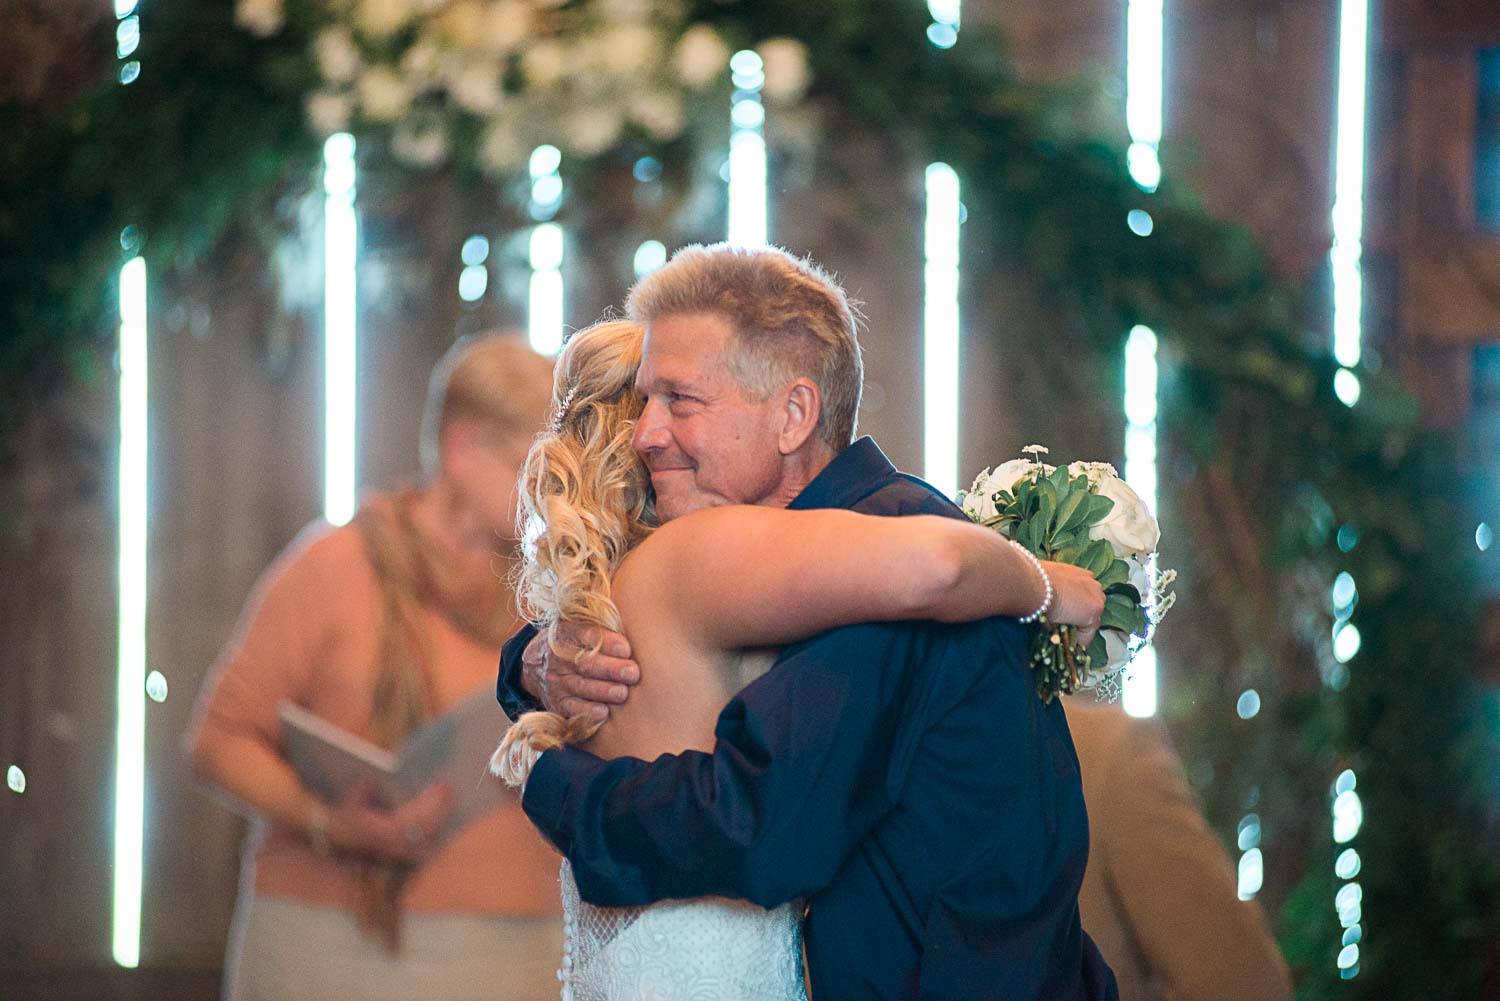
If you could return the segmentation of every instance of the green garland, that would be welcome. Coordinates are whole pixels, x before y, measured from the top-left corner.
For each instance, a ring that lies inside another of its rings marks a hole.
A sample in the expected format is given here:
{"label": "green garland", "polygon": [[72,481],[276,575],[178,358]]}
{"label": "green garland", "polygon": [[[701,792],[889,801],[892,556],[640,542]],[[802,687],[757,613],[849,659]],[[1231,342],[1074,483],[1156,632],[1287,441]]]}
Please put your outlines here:
{"label": "green garland", "polygon": [[[1495,967],[1500,928],[1500,842],[1495,831],[1496,724],[1471,675],[1475,551],[1462,518],[1454,441],[1419,425],[1410,398],[1382,371],[1360,371],[1364,395],[1352,410],[1336,399],[1324,333],[1299,319],[1308,298],[1274,274],[1245,228],[1208,218],[1192,194],[1168,179],[1155,194],[1142,193],[1126,173],[1121,143],[1089,135],[1086,94],[1018,81],[993,34],[967,25],[947,52],[924,44],[926,5],[912,0],[879,6],[853,0],[699,0],[691,14],[739,45],[787,35],[807,44],[815,81],[812,100],[901,143],[916,159],[945,159],[966,179],[967,242],[1023,260],[1049,292],[1081,317],[1102,366],[1114,366],[1125,330],[1144,322],[1163,338],[1166,447],[1181,459],[1190,486],[1166,499],[1227,526],[1237,598],[1224,606],[1226,663],[1190,681],[1204,704],[1230,705],[1228,657],[1260,670],[1265,708],[1253,725],[1230,734],[1207,722],[1186,736],[1189,770],[1213,769],[1207,809],[1220,830],[1231,831],[1253,785],[1282,869],[1300,852],[1301,883],[1286,896],[1279,926],[1303,997],[1474,998]],[[110,299],[123,227],[138,226],[153,267],[179,268],[220,245],[227,232],[275,231],[277,198],[312,174],[318,145],[303,123],[302,101],[316,79],[304,37],[292,31],[262,42],[234,29],[229,0],[160,0],[146,13],[140,80],[126,89],[112,85],[52,112],[0,106],[0,247],[0,393],[32,391],[95,358],[114,322]],[[1363,856],[1360,975],[1341,984],[1335,961],[1344,935],[1333,909],[1335,848],[1328,834],[1329,783],[1343,767],[1355,768],[1367,820],[1353,843]],[[1347,666],[1331,660],[1326,586],[1343,570],[1357,581],[1358,603],[1349,613],[1363,644]],[[1139,238],[1124,223],[1135,208],[1151,213],[1153,233]]]}

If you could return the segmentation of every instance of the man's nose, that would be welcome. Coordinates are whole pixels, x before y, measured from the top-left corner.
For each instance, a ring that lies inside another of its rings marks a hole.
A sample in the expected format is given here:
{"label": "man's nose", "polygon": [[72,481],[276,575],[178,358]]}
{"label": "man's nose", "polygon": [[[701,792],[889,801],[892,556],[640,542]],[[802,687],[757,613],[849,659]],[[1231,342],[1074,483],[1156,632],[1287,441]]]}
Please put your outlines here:
{"label": "man's nose", "polygon": [[636,452],[642,454],[663,448],[670,442],[664,423],[664,405],[658,402],[648,400],[637,422],[632,439],[632,446]]}

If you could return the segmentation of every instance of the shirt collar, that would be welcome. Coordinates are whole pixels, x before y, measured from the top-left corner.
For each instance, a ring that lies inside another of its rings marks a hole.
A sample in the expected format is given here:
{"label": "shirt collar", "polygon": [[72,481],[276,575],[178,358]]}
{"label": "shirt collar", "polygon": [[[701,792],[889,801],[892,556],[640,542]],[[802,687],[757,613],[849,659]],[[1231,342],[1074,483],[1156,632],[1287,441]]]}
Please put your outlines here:
{"label": "shirt collar", "polygon": [[863,436],[837,455],[788,506],[789,509],[802,510],[850,507],[877,487],[880,481],[895,474],[897,470],[870,436]]}

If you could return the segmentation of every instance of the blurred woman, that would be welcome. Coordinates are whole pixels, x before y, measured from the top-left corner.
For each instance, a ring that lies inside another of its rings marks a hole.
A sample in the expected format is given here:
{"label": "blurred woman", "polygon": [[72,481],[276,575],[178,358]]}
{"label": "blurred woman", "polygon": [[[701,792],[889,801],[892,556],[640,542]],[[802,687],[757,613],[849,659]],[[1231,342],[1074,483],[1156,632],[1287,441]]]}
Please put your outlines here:
{"label": "blurred woman", "polygon": [[226,963],[225,992],[234,1001],[329,998],[520,999],[557,997],[556,958],[561,948],[555,859],[511,796],[440,844],[433,840],[450,808],[452,791],[436,784],[396,811],[382,810],[363,789],[336,803],[323,802],[305,787],[280,751],[279,702],[289,701],[380,746],[397,749],[419,725],[492,683],[499,646],[518,622],[507,581],[514,554],[516,474],[546,413],[552,382],[551,364],[510,335],[463,340],[447,353],[432,376],[423,423],[423,486],[367,497],[350,524],[335,528],[322,521],[311,524],[267,570],[201,696],[189,744],[195,774],[227,796],[253,821],[244,856],[240,895]]}

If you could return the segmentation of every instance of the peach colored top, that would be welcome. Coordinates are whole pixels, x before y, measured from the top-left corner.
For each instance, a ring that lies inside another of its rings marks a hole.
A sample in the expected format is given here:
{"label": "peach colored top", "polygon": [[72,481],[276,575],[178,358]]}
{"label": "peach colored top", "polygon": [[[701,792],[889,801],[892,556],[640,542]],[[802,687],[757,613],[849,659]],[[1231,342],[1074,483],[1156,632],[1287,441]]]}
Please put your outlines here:
{"label": "peach colored top", "polygon": [[[254,737],[279,750],[278,702],[288,699],[364,738],[371,738],[377,651],[382,631],[382,594],[362,536],[353,524],[334,529],[319,520],[304,530],[263,576],[233,638],[226,647],[200,697],[197,726]],[[559,913],[558,857],[533,828],[512,795],[502,805],[466,826],[410,877],[400,899],[407,912],[459,912],[543,917]],[[318,855],[304,834],[258,818],[246,843],[241,890],[353,908],[360,897],[357,863]],[[432,686],[443,710],[495,680],[499,652],[457,628],[438,608],[423,608],[434,655]]]}

